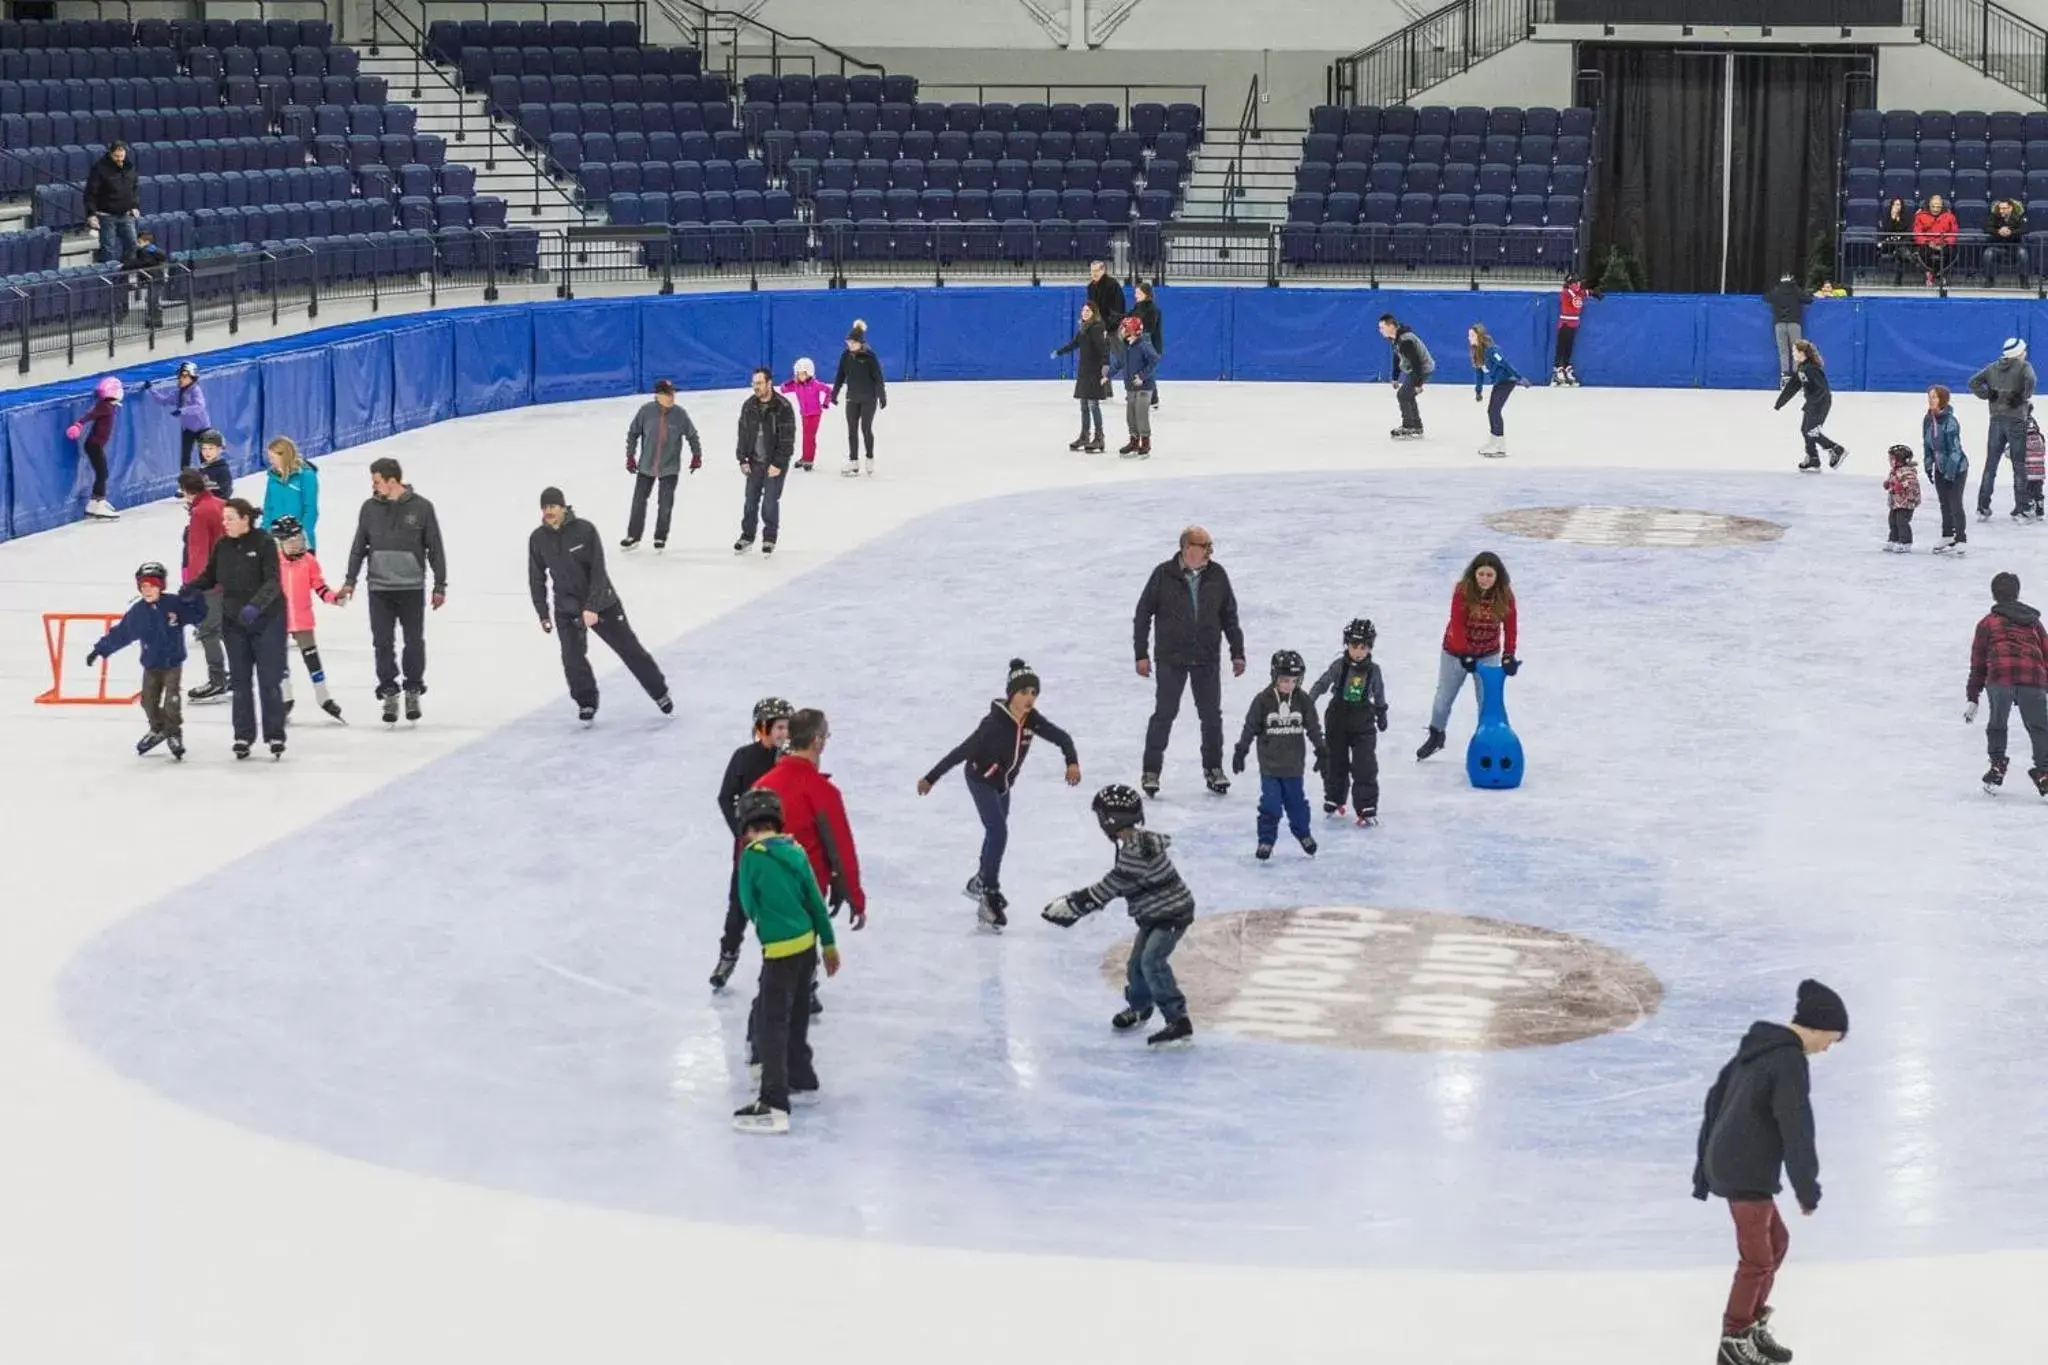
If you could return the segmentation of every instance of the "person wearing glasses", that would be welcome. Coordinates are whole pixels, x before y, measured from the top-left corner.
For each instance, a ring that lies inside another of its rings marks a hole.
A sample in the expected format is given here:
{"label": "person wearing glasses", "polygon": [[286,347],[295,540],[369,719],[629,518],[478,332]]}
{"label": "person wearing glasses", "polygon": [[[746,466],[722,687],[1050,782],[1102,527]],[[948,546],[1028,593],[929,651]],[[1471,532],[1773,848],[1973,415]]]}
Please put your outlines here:
{"label": "person wearing glasses", "polygon": [[1239,624],[1237,601],[1227,572],[1213,560],[1214,540],[1204,528],[1192,525],[1181,532],[1178,554],[1154,568],[1141,593],[1133,620],[1137,675],[1154,680],[1156,701],[1145,739],[1141,784],[1146,796],[1157,796],[1165,752],[1184,688],[1192,692],[1200,723],[1202,764],[1209,791],[1221,795],[1229,791],[1229,779],[1223,767],[1223,726],[1221,713],[1219,647],[1227,636],[1233,676],[1241,676],[1245,667],[1245,644]]}

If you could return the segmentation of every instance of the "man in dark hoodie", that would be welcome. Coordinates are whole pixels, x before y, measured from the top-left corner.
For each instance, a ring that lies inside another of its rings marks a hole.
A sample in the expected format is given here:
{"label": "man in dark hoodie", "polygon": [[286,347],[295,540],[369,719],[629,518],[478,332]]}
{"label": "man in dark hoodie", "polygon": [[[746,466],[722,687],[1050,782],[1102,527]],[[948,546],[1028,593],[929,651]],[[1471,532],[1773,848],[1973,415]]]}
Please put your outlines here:
{"label": "man in dark hoodie", "polygon": [[139,178],[125,142],[116,139],[89,170],[84,193],[88,229],[99,234],[100,260],[120,267],[136,251],[139,210]]}
{"label": "man in dark hoodie", "polygon": [[700,438],[687,412],[677,404],[675,384],[666,378],[656,381],[653,399],[642,405],[629,425],[626,437],[626,471],[637,476],[625,538],[620,543],[622,549],[634,549],[642,539],[650,493],[658,487],[659,493],[653,548],[663,550],[669,535],[678,480],[683,471],[682,446],[686,440],[691,451],[687,469],[693,474],[701,465]]}
{"label": "man in dark hoodie", "polygon": [[2036,384],[2036,374],[2028,360],[2025,339],[2015,337],[2005,340],[2000,359],[1973,375],[1968,384],[1972,393],[1989,404],[1987,457],[1978,488],[1977,513],[1980,519],[1989,519],[2001,453],[2011,460],[2014,486],[2013,520],[2022,522],[2031,519],[2031,503],[2025,469],[2026,425]]}
{"label": "man in dark hoodie", "polygon": [[[419,699],[424,692],[424,622],[427,605],[438,611],[446,600],[446,571],[443,544],[434,506],[404,483],[400,462],[386,456],[370,464],[373,495],[363,504],[343,586],[337,595],[337,604],[344,604],[354,596],[359,575],[368,564],[369,614],[384,723],[395,725],[402,685],[407,720],[417,722],[421,714]],[[394,655],[394,634],[403,629],[403,660]],[[426,597],[429,568],[433,578],[431,598]]]}
{"label": "man in dark hoodie", "polygon": [[1434,370],[1433,358],[1417,334],[1389,313],[1381,316],[1378,326],[1381,335],[1392,343],[1396,375],[1395,384],[1402,425],[1389,433],[1396,439],[1419,439],[1424,433],[1417,397]]}
{"label": "man in dark hoodie", "polygon": [[1761,297],[1771,311],[1778,358],[1781,389],[1795,373],[1798,359],[1793,347],[1801,340],[1805,308],[1813,297],[1796,282],[1792,274],[1787,272]]}
{"label": "man in dark hoodie", "polygon": [[[588,638],[593,633],[614,651],[664,715],[674,711],[664,673],[638,640],[606,571],[601,539],[594,527],[576,517],[559,488],[548,487],[540,494],[541,522],[529,538],[529,588],[542,630],[557,635],[568,689],[585,725],[594,721],[600,693],[588,659]],[[553,613],[550,617],[547,593],[550,578],[553,586]]]}
{"label": "man in dark hoodie", "polygon": [[1737,1234],[1738,1263],[1724,1315],[1718,1365],[1780,1365],[1793,1357],[1769,1334],[1770,1291],[1789,1247],[1789,1235],[1775,1204],[1783,1168],[1803,1214],[1812,1216],[1821,1200],[1807,1057],[1824,1052],[1848,1033],[1849,1019],[1840,995],[1815,980],[1804,980],[1798,987],[1795,1012],[1790,1026],[1761,1021],[1752,1024],[1733,1059],[1722,1070],[1706,1098],[1693,1180],[1693,1196],[1703,1202],[1711,1194],[1727,1200]]}
{"label": "man in dark hoodie", "polygon": [[1993,608],[1975,627],[1966,692],[1965,723],[1974,723],[1982,694],[1989,689],[1990,712],[1985,733],[1991,764],[1983,779],[1986,792],[1994,793],[2002,784],[2007,767],[2008,720],[2016,705],[2031,741],[2033,765],[2028,772],[2040,794],[2048,797],[2048,631],[2044,631],[2039,611],[2019,600],[2021,585],[2017,575],[2002,571],[1992,579]]}
{"label": "man in dark hoodie", "polygon": [[1993,203],[1988,212],[1985,229],[1986,241],[1982,259],[1984,282],[1987,288],[1996,287],[1999,262],[2008,260],[2017,272],[2019,287],[2028,288],[2027,250],[2025,244],[2027,226],[2023,206],[2015,200],[2002,200]]}
{"label": "man in dark hoodie", "polygon": [[[1245,648],[1233,586],[1226,571],[1212,560],[1214,540],[1204,528],[1192,525],[1181,532],[1178,555],[1154,567],[1142,592],[1134,614],[1134,646],[1138,676],[1155,679],[1155,708],[1146,732],[1141,783],[1146,796],[1157,796],[1164,755],[1184,688],[1192,691],[1200,723],[1202,763],[1209,791],[1221,795],[1229,791],[1229,779],[1223,768],[1223,732],[1220,705],[1219,645],[1227,638],[1234,676],[1241,676],[1245,667]],[[1155,629],[1157,665],[1152,658]]]}

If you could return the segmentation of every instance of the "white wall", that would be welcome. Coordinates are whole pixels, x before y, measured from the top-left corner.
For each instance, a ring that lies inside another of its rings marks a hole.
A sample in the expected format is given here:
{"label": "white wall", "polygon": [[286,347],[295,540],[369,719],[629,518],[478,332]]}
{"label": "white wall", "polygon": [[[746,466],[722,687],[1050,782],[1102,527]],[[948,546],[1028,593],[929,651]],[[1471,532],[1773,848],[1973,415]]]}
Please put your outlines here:
{"label": "white wall", "polygon": [[[1107,39],[1106,48],[1119,51],[1200,50],[1356,51],[1404,25],[1408,18],[1392,0],[1289,0],[1285,5],[1264,5],[1243,0],[1142,0],[1126,21]],[[815,37],[864,56],[866,48],[948,47],[1049,49],[1056,45],[1020,0],[878,0],[850,7],[845,0],[766,0],[755,17],[779,30]],[[1072,10],[1067,0],[1038,0],[1040,6],[1064,15]],[[1096,25],[1111,7],[1098,2],[1084,6]]]}
{"label": "white wall", "polygon": [[1887,46],[1879,50],[1877,107],[1889,109],[2006,110],[2037,110],[2043,107],[1937,48],[1925,45]]}
{"label": "white wall", "polygon": [[1574,44],[1567,42],[1524,41],[1508,48],[1467,71],[1434,86],[1411,100],[1420,105],[1545,106],[1563,108],[1572,105],[1575,80]]}

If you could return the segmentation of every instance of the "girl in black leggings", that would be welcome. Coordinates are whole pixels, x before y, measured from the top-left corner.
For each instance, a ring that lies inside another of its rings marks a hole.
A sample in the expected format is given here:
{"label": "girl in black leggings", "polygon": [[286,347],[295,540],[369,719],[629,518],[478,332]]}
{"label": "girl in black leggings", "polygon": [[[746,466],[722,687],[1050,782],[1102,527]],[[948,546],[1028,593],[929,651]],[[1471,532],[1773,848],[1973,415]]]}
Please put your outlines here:
{"label": "girl in black leggings", "polygon": [[96,387],[96,401],[87,413],[67,428],[66,436],[73,441],[83,440],[83,451],[93,470],[93,481],[85,515],[99,519],[118,519],[118,514],[106,499],[109,473],[106,451],[111,440],[115,418],[125,395],[121,379],[110,376],[99,381]]}
{"label": "girl in black leggings", "polygon": [[866,474],[874,474],[874,443],[873,424],[876,411],[886,408],[887,398],[881,363],[866,343],[866,323],[856,318],[847,336],[845,348],[840,357],[832,389],[832,402],[838,402],[844,389],[849,446],[848,464],[843,472],[846,477],[856,477],[861,471],[861,440],[865,438]]}

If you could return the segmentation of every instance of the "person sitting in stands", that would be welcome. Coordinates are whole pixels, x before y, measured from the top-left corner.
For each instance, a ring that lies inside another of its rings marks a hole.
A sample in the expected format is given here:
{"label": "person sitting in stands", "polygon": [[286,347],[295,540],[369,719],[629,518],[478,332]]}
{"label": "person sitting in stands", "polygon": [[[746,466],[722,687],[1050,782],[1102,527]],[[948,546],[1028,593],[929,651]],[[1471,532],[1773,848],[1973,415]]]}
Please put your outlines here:
{"label": "person sitting in stands", "polygon": [[2024,207],[2016,201],[2002,200],[1991,204],[1985,227],[1987,242],[1983,252],[1982,267],[1986,288],[1996,287],[1998,266],[2001,260],[2010,261],[2018,273],[2020,288],[2027,288],[2029,275],[2025,241],[2026,227]]}
{"label": "person sitting in stands", "polygon": [[1921,255],[1926,285],[1935,286],[1944,276],[1948,259],[1956,244],[1959,235],[1957,221],[1940,194],[1929,195],[1926,205],[1914,216],[1913,237]]}

